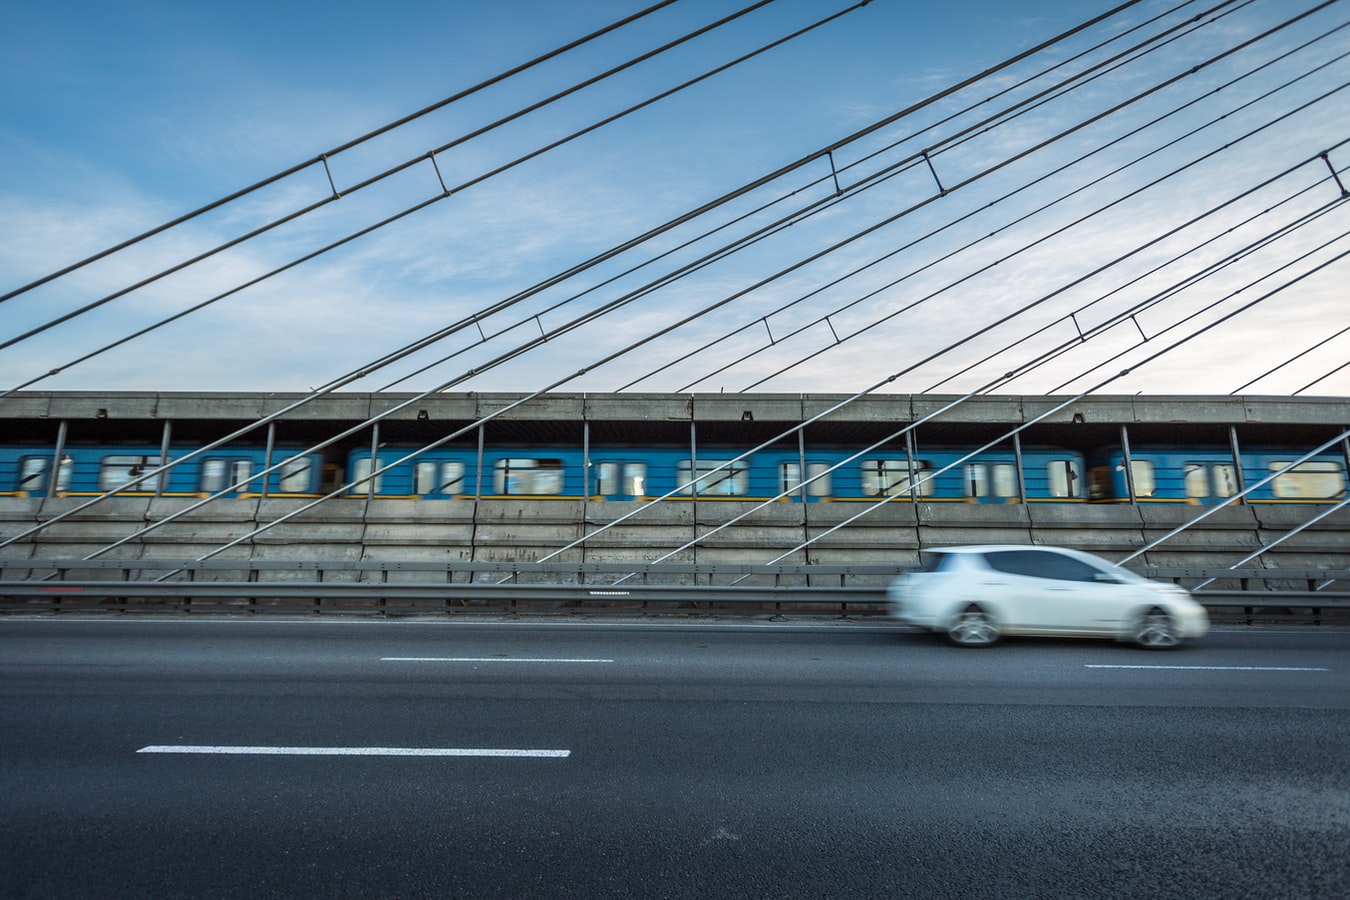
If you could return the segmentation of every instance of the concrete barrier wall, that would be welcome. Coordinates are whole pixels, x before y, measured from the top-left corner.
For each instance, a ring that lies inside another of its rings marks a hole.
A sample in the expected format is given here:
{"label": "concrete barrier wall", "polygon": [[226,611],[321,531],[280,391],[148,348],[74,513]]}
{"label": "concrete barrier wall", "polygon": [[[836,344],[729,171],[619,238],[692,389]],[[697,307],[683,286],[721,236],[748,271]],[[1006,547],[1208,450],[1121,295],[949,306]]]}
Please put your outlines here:
{"label": "concrete barrier wall", "polygon": [[[599,529],[634,509],[633,504],[573,501],[422,501],[339,499],[302,512],[303,500],[222,500],[169,520],[192,501],[179,499],[117,498],[58,522],[0,552],[3,559],[83,557],[157,522],[167,523],[103,555],[115,558],[195,559],[242,538],[215,558],[268,560],[489,561],[536,561],[596,531],[586,542],[553,558],[577,562],[650,561],[699,540],[669,557],[670,562],[798,563],[915,566],[922,548],[976,543],[1045,544],[1075,547],[1118,560],[1199,515],[1204,508],[1178,504],[1112,505],[1070,504],[987,505],[958,503],[774,503],[726,525],[751,505],[732,501],[663,503],[604,530]],[[1287,534],[1325,511],[1326,507],[1255,505],[1224,508],[1136,561],[1139,565],[1229,567],[1264,546],[1283,541],[1249,565],[1277,568],[1345,567],[1350,564],[1350,509],[1343,509],[1288,539]],[[79,499],[0,498],[0,535],[8,538],[80,505]],[[239,578],[243,572],[212,572],[212,578]],[[93,569],[88,577],[113,577]]]}

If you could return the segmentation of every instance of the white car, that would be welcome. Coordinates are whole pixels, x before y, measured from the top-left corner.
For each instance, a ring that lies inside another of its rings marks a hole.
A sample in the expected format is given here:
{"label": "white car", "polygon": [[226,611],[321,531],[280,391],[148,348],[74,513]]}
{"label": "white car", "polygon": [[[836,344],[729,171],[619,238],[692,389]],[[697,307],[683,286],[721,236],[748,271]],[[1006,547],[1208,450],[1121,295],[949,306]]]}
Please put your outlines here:
{"label": "white car", "polygon": [[903,622],[946,634],[951,641],[962,646],[988,646],[1004,635],[1070,636],[1101,637],[1133,641],[1143,647],[1158,649],[1176,647],[1182,640],[1201,637],[1208,631],[1208,612],[1182,588],[1144,578],[1096,556],[1071,549],[1011,545],[958,547],[922,551],[928,564],[893,581],[888,590],[891,614]]}

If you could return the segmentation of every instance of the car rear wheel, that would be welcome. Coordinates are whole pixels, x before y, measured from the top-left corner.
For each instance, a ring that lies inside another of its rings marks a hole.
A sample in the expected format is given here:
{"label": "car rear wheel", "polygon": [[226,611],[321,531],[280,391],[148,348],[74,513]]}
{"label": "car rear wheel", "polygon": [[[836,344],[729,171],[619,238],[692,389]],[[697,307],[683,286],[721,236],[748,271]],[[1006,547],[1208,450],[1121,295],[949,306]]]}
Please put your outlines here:
{"label": "car rear wheel", "polygon": [[980,647],[989,646],[999,641],[1000,633],[996,624],[988,613],[977,605],[971,604],[959,613],[953,620],[947,630],[947,634],[952,643],[964,647]]}
{"label": "car rear wheel", "polygon": [[1163,610],[1155,607],[1142,614],[1136,622],[1133,632],[1133,639],[1140,646],[1147,649],[1169,649],[1178,646],[1180,642],[1176,626],[1171,617]]}

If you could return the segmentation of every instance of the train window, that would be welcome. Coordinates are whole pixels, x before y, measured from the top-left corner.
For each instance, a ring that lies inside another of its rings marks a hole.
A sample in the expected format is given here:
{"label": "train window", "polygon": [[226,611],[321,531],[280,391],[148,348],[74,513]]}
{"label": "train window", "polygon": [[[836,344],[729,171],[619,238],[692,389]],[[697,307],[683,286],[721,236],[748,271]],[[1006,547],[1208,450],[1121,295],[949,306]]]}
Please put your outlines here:
{"label": "train window", "polygon": [[[808,478],[815,478],[806,487],[807,496],[829,496],[831,489],[830,485],[829,464],[821,462],[807,462],[807,468]],[[800,463],[784,463],[780,465],[779,493],[786,493],[796,490],[801,484]]]}
{"label": "train window", "polygon": [[1210,496],[1208,473],[1208,468],[1205,464],[1193,463],[1184,464],[1184,473],[1183,478],[1185,495],[1190,498],[1204,498]]}
{"label": "train window", "polygon": [[1210,467],[1214,495],[1218,497],[1231,497],[1238,493],[1238,481],[1236,467],[1232,464],[1217,464]]}
{"label": "train window", "polygon": [[646,482],[647,467],[646,463],[625,463],[623,467],[624,479],[624,494],[631,496],[644,496],[646,492],[645,486]]}
{"label": "train window", "polygon": [[563,493],[563,462],[559,459],[499,459],[494,465],[494,493],[508,495],[556,495]]}
{"label": "train window", "polygon": [[[130,482],[161,465],[161,458],[157,456],[131,455],[111,455],[103,458],[100,465],[99,486],[100,491],[115,491],[125,486]],[[154,488],[153,479],[138,483],[131,490],[138,492],[153,492]]]}
{"label": "train window", "polygon": [[[730,460],[699,460],[697,466],[698,482],[696,486],[698,494],[727,496],[742,495],[748,493],[748,466],[744,461],[730,464]],[[688,484],[694,477],[690,459],[683,459],[678,463],[678,479],[682,487],[680,493],[687,495],[693,493],[693,487]],[[719,471],[712,471],[723,466]]]}
{"label": "train window", "polygon": [[637,462],[605,462],[596,465],[596,493],[603,496],[643,496],[645,492],[646,464]]}
{"label": "train window", "polygon": [[[1276,477],[1273,483],[1275,496],[1282,499],[1325,499],[1343,496],[1346,488],[1345,472],[1339,462],[1305,462]],[[1289,461],[1269,463],[1269,471],[1273,473],[1289,465]]]}
{"label": "train window", "polygon": [[382,490],[383,474],[375,475],[372,488],[372,481],[368,479],[374,469],[371,457],[355,458],[352,467],[351,477],[354,484],[350,492],[355,495],[365,494],[372,491],[379,494]]}
{"label": "train window", "polygon": [[[908,460],[880,459],[869,459],[862,462],[862,491],[865,496],[891,496],[909,494],[911,487],[911,473]],[[933,492],[933,479],[929,478],[917,484],[917,492],[919,496],[931,496]],[[926,462],[916,461],[914,475],[916,480],[922,477],[928,466]]]}
{"label": "train window", "polygon": [[1184,467],[1184,486],[1186,496],[1190,498],[1230,497],[1237,493],[1237,479],[1235,467],[1231,464],[1188,463]]}
{"label": "train window", "polygon": [[313,480],[312,461],[309,457],[297,456],[286,460],[282,463],[279,473],[279,490],[284,493],[301,493],[309,491]]}
{"label": "train window", "polygon": [[1130,466],[1134,491],[1134,495],[1139,498],[1150,498],[1155,496],[1157,489],[1155,470],[1153,462],[1148,460],[1132,460]]}
{"label": "train window", "polygon": [[421,461],[416,463],[414,471],[414,493],[422,496],[434,494],[455,495],[463,492],[464,463],[457,461]]}
{"label": "train window", "polygon": [[231,460],[211,458],[203,462],[201,471],[200,490],[204,493],[215,493],[228,489],[237,485],[236,490],[249,490],[247,481],[252,472],[252,464],[250,460],[242,459]]}
{"label": "train window", "polygon": [[45,491],[46,487],[45,480],[48,469],[49,457],[32,457],[22,458],[19,479],[16,490],[26,492],[39,491]]}
{"label": "train window", "polygon": [[965,468],[965,475],[966,497],[983,497],[989,495],[989,467],[985,464],[967,464]]}
{"label": "train window", "polygon": [[966,496],[971,497],[993,496],[1003,498],[1017,497],[1015,466],[1009,463],[1000,463],[992,464],[976,463],[965,466],[965,476]]}
{"label": "train window", "polygon": [[1080,466],[1078,460],[1066,459],[1053,460],[1047,464],[1048,490],[1050,496],[1060,498],[1082,498],[1082,482]]}
{"label": "train window", "polygon": [[607,462],[596,465],[596,484],[595,493],[605,496],[613,495],[618,493],[618,486],[621,468],[618,463]]}

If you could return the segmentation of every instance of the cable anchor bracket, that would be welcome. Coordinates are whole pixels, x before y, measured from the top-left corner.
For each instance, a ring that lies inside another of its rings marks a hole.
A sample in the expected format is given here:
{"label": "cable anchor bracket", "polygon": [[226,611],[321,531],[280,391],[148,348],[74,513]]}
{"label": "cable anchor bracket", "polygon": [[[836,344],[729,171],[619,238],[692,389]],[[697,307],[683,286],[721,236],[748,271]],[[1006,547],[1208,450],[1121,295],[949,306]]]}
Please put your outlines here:
{"label": "cable anchor bracket", "polygon": [[323,164],[330,186],[333,199],[339,199],[343,196],[337,188],[329,164],[328,154],[323,154],[320,158]]}
{"label": "cable anchor bracket", "polygon": [[1324,152],[1319,156],[1327,166],[1333,179],[1340,190],[1341,198],[1344,199],[1350,195],[1350,191],[1348,191],[1339,174],[1329,159],[1329,152]]}
{"label": "cable anchor bracket", "polygon": [[921,154],[925,162],[926,162],[938,188],[940,196],[946,196],[948,192],[941,182],[932,160],[927,149],[924,149]]}

